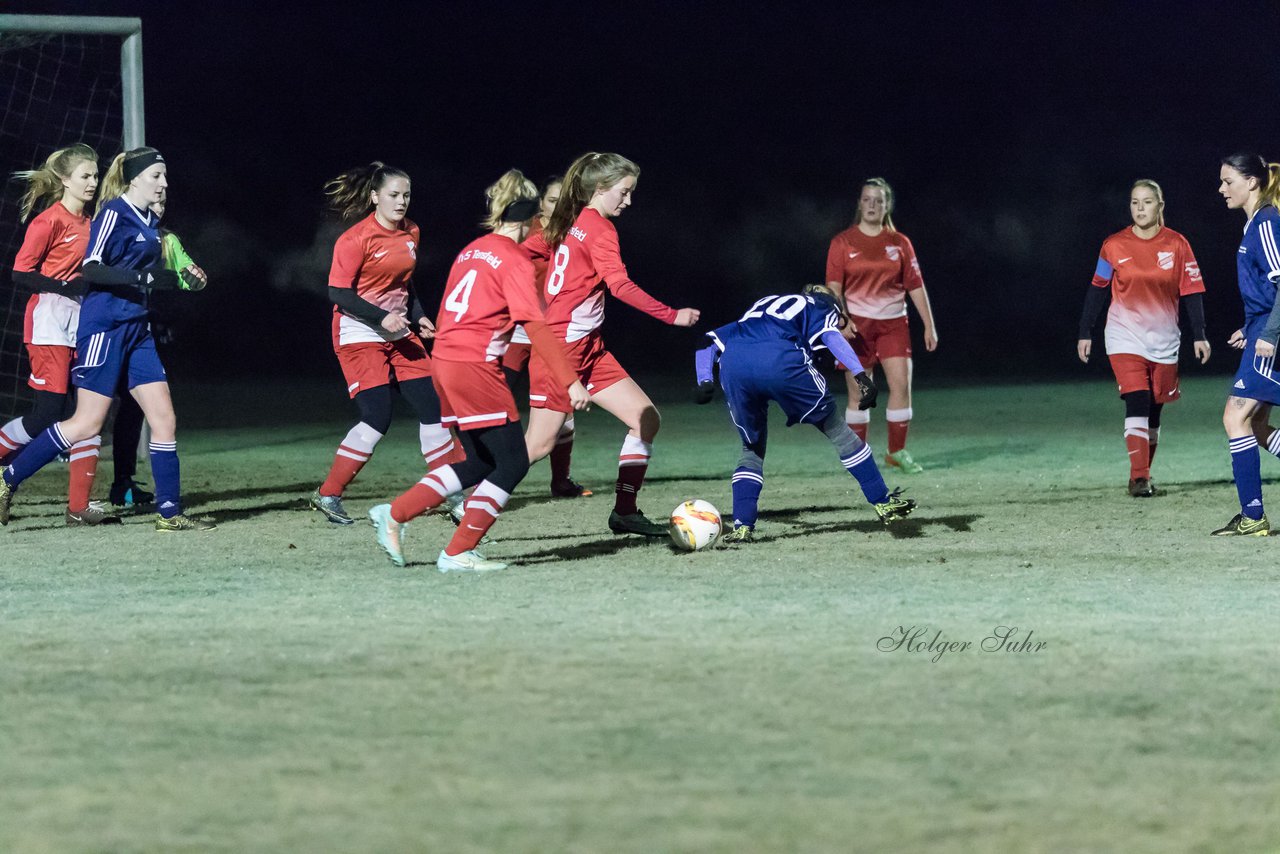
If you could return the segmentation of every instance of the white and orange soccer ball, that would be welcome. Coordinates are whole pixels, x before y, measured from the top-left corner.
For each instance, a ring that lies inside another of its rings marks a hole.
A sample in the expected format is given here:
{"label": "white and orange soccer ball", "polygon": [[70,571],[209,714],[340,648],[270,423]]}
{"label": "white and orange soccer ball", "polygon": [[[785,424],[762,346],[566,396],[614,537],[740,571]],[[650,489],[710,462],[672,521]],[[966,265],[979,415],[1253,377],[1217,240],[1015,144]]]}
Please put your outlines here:
{"label": "white and orange soccer ball", "polygon": [[703,500],[690,500],[683,503],[671,512],[669,533],[677,548],[687,551],[701,550],[710,546],[719,538],[722,528],[721,516],[713,505]]}

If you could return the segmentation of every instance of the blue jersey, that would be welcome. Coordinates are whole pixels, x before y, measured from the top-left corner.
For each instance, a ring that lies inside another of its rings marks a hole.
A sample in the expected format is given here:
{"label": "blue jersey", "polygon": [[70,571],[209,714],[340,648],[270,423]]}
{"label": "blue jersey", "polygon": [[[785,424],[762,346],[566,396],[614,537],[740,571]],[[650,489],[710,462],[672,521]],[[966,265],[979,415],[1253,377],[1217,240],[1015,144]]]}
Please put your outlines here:
{"label": "blue jersey", "polygon": [[1280,230],[1280,211],[1268,205],[1255,213],[1245,227],[1243,238],[1238,249],[1237,261],[1238,283],[1245,309],[1246,325],[1250,338],[1254,338],[1276,304],[1277,282],[1280,278],[1280,247],[1276,232]]}
{"label": "blue jersey", "polygon": [[[157,217],[149,210],[140,210],[122,196],[107,202],[92,221],[85,264],[98,263],[117,268],[139,270],[163,263],[162,242]],[[136,294],[128,289],[96,290],[91,288],[82,304],[78,333],[80,337],[111,329],[126,321],[145,320],[147,316],[147,292],[137,288]]]}
{"label": "blue jersey", "polygon": [[789,349],[798,348],[808,353],[825,346],[819,340],[824,333],[839,330],[840,317],[834,308],[809,296],[796,294],[777,296],[769,296],[759,299],[739,320],[707,333],[722,352],[735,345],[760,348],[781,345]]}

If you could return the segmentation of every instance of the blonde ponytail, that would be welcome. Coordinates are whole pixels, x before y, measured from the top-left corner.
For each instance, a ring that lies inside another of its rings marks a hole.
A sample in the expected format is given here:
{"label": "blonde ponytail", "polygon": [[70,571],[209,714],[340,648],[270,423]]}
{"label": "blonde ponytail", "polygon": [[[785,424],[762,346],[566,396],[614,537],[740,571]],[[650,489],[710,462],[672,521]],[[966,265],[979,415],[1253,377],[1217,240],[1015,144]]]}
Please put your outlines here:
{"label": "blonde ponytail", "polygon": [[61,180],[70,177],[79,162],[88,161],[97,164],[98,156],[88,144],[77,143],[52,153],[39,169],[13,172],[13,178],[27,183],[28,187],[20,201],[20,221],[25,222],[31,214],[40,212],[61,199],[65,189]]}
{"label": "blonde ponytail", "polygon": [[504,214],[509,206],[519,201],[536,201],[540,199],[540,194],[535,184],[527,178],[517,169],[510,169],[499,180],[485,190],[485,194],[488,204],[488,214],[481,224],[492,231],[502,223]]}

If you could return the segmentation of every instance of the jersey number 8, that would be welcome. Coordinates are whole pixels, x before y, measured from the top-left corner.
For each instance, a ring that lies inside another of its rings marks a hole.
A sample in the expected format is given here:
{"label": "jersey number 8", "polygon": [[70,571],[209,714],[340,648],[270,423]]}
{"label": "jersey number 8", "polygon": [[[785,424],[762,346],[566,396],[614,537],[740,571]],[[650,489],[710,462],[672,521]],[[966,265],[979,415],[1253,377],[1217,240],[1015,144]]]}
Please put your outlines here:
{"label": "jersey number 8", "polygon": [[554,259],[555,263],[547,280],[546,291],[549,296],[553,296],[559,293],[564,285],[565,273],[569,260],[569,247],[562,243],[557,249]]}

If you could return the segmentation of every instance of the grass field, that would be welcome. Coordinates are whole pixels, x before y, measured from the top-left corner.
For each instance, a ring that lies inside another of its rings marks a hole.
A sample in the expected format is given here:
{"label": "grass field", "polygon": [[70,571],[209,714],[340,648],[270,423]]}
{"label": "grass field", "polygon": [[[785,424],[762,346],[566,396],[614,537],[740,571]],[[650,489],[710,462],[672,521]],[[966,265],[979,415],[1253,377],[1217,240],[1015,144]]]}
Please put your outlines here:
{"label": "grass field", "polygon": [[[184,480],[192,511],[220,522],[206,535],[157,536],[145,516],[117,529],[64,530],[60,516],[66,468],[54,466],[23,487],[0,548],[0,851],[48,851],[939,851],[1264,851],[1280,849],[1280,667],[1275,640],[1280,601],[1280,540],[1208,538],[1236,509],[1220,415],[1224,379],[1184,381],[1185,401],[1169,408],[1154,477],[1163,494],[1145,502],[1127,497],[1121,406],[1108,382],[919,390],[911,448],[928,471],[911,479],[887,475],[921,502],[915,517],[888,530],[880,526],[823,438],[810,428],[773,431],[758,540],[751,548],[682,555],[663,543],[613,537],[604,530],[621,430],[604,412],[581,416],[575,473],[598,494],[581,502],[547,500],[545,463],[536,467],[497,526],[490,553],[517,565],[493,577],[440,576],[432,563],[450,528],[433,517],[410,526],[406,570],[388,565],[366,525],[337,529],[301,507],[324,472],[347,417],[235,427],[232,389],[177,389]],[[722,405],[669,405],[641,505],[656,517],[690,496],[709,499],[727,513],[736,442]],[[416,478],[416,429],[400,419],[348,495],[359,514]],[[302,413],[326,390],[282,389],[273,405]],[[998,626],[1018,627],[1019,651],[981,649]],[[902,630],[940,639],[931,652],[893,648]],[[883,448],[883,408],[871,436]],[[973,644],[937,655],[941,641]]]}

